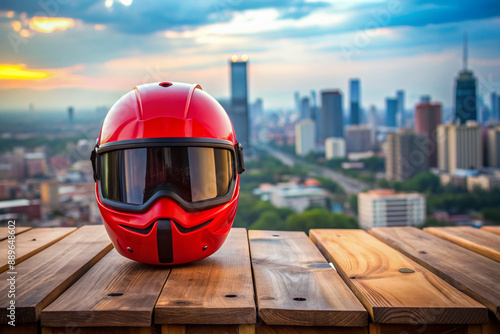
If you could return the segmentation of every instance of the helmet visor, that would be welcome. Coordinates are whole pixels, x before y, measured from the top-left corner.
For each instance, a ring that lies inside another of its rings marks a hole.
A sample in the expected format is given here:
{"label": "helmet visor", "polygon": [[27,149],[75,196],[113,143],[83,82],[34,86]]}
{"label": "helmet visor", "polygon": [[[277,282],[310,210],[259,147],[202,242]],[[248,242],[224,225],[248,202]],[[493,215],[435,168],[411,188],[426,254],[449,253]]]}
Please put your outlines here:
{"label": "helmet visor", "polygon": [[157,196],[169,195],[180,202],[191,203],[198,203],[208,201],[226,196],[230,191],[235,177],[234,154],[231,150],[223,148],[180,146],[166,146],[162,147],[133,148],[111,151],[100,154],[100,191],[104,199],[124,204],[139,206],[152,202]]}

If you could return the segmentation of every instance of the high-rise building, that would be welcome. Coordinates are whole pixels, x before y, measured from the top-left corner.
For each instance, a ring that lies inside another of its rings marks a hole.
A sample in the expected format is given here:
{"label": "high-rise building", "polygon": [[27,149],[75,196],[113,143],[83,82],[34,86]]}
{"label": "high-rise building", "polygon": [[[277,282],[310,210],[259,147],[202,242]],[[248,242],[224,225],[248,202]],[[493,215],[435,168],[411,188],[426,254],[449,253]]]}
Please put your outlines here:
{"label": "high-rise building", "polygon": [[500,126],[488,129],[488,161],[490,167],[500,168]]}
{"label": "high-rise building", "polygon": [[391,127],[396,127],[397,125],[397,116],[398,104],[398,100],[394,98],[386,98],[386,126]]}
{"label": "high-rise building", "polygon": [[316,92],[315,90],[311,90],[310,95],[311,93],[312,101],[312,107],[315,108],[317,107],[317,97]]}
{"label": "high-rise building", "polygon": [[470,121],[462,125],[457,122],[456,124],[449,123],[438,126],[437,138],[438,142],[438,169],[452,173],[457,169],[476,169],[483,166],[483,156],[481,128],[477,122]]}
{"label": "high-rise building", "polygon": [[404,90],[398,90],[397,92],[396,90],[397,108],[397,123],[399,127],[406,127],[405,106],[405,94]]}
{"label": "high-rise building", "polygon": [[301,113],[300,112],[300,94],[297,90],[294,94],[294,99],[296,113],[297,112]]}
{"label": "high-rise building", "polygon": [[74,118],[74,109],[71,105],[67,110],[68,114],[68,120],[70,124],[73,124]]}
{"label": "high-rise building", "polygon": [[312,105],[310,112],[311,116],[315,123],[315,127],[316,137],[315,139],[317,143],[320,143],[321,131],[321,113],[320,109],[317,104],[317,98],[316,91],[311,89]]}
{"label": "high-rise building", "polygon": [[361,119],[360,110],[360,80],[358,79],[351,79],[350,82],[350,123],[352,125],[356,125],[360,124],[360,117]]}
{"label": "high-rise building", "polygon": [[425,195],[418,193],[398,193],[392,190],[372,190],[365,193],[363,192],[358,194],[358,219],[360,227],[364,229],[369,229],[373,227],[410,226],[420,225],[425,221],[426,206]]}
{"label": "high-rise building", "polygon": [[386,178],[389,180],[404,181],[424,171],[426,171],[428,167],[427,156],[426,137],[421,134],[416,134],[412,129],[401,129],[395,133],[388,133],[386,140]]}
{"label": "high-rise building", "polygon": [[372,147],[371,134],[371,130],[369,126],[359,125],[350,125],[345,128],[345,138],[347,149],[347,153],[365,152],[370,150]]}
{"label": "high-rise building", "polygon": [[423,95],[421,96],[420,97],[420,101],[418,102],[423,103],[430,103],[431,101],[431,96],[429,95]]}
{"label": "high-rise building", "polygon": [[464,39],[463,62],[463,69],[460,71],[455,83],[455,121],[458,121],[463,124],[470,120],[477,121],[476,81],[473,72],[467,68],[467,59],[468,55],[467,44],[467,38],[465,34]]}
{"label": "high-rise building", "polygon": [[231,72],[231,105],[230,112],[228,113],[233,125],[237,140],[246,148],[250,145],[249,127],[250,127],[248,115],[248,99],[247,76],[247,70],[248,56],[242,56],[240,60],[237,56],[232,56],[230,60]]}
{"label": "high-rise building", "polygon": [[497,96],[496,92],[492,92],[490,96],[491,98],[491,116],[496,119],[500,119],[500,109],[499,111],[500,105],[500,96]]}
{"label": "high-rise building", "polygon": [[305,119],[298,122],[295,126],[295,131],[296,153],[298,155],[304,156],[314,151],[315,147],[315,137],[316,139],[315,130],[315,125],[313,120],[309,119]]}
{"label": "high-rise building", "polygon": [[376,142],[376,136],[378,123],[378,119],[376,106],[372,105],[369,110],[368,118],[368,122],[371,132],[371,142],[373,146]]}
{"label": "high-rise building", "polygon": [[340,138],[330,137],[325,140],[325,156],[326,160],[328,160],[336,158],[344,158],[346,155],[346,142],[344,138]]}
{"label": "high-rise building", "polygon": [[54,210],[58,209],[60,204],[59,199],[59,182],[56,180],[50,180],[41,183],[40,188],[41,202],[50,210]]}
{"label": "high-rise building", "polygon": [[442,121],[442,108],[440,103],[418,103],[415,108],[415,129],[416,133],[425,135],[427,142],[428,163],[429,167],[437,167],[437,127]]}
{"label": "high-rise building", "polygon": [[320,130],[321,132],[320,141],[324,141],[326,138],[333,137],[344,137],[344,125],[342,95],[339,90],[326,90],[321,92],[322,103],[319,121],[320,121]]}
{"label": "high-rise building", "polygon": [[310,101],[309,97],[304,97],[301,99],[300,108],[300,119],[310,119],[312,118],[311,111]]}

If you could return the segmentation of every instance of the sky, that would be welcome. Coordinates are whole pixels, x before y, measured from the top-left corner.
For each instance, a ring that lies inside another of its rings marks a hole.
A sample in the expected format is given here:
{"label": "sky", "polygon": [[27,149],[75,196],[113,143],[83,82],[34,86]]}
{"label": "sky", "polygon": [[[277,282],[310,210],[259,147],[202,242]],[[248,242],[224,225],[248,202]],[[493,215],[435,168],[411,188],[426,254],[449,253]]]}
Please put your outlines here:
{"label": "sky", "polygon": [[215,98],[228,98],[230,94],[229,58],[233,55],[248,57],[249,102],[262,97],[265,108],[293,108],[295,90],[303,96],[309,95],[311,90],[340,89],[344,94],[344,105],[348,99],[348,83],[350,78],[361,78],[361,105],[366,108],[372,105],[385,109],[385,98],[394,96],[397,89],[406,90],[406,108],[411,110],[421,95],[427,94],[446,107],[452,107],[454,79],[462,67],[462,48],[464,32],[469,36],[469,68],[473,70],[478,80],[478,92],[488,106],[490,92],[500,92],[500,0],[444,0],[439,2],[410,0],[351,0],[347,1],[307,0],[208,0],[204,1],[130,0],[1,0],[0,8],[0,111],[27,110],[31,102],[37,110],[64,110],[71,105],[77,110],[94,110],[98,106],[110,106],[121,96],[137,85],[150,82],[167,81],[198,83]]}

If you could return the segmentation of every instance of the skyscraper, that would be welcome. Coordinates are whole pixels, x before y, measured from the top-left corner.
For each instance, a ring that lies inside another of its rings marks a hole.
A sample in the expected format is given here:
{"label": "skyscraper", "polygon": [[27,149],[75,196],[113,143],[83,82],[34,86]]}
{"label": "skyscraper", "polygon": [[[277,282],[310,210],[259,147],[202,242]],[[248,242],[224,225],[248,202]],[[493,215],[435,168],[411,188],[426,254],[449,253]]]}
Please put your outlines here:
{"label": "skyscraper", "polygon": [[424,135],[420,134],[416,134],[412,129],[401,129],[396,133],[387,133],[386,152],[386,178],[389,180],[404,181],[428,169],[427,156],[427,149],[425,143],[426,139]]}
{"label": "skyscraper", "polygon": [[499,168],[500,166],[500,126],[499,126],[492,128],[488,129],[488,158],[489,166],[492,167]]}
{"label": "skyscraper", "polygon": [[351,79],[350,82],[350,122],[351,125],[356,125],[360,124],[360,80],[358,79]]}
{"label": "skyscraper", "polygon": [[345,137],[347,153],[366,152],[370,150],[372,146],[371,135],[371,130],[369,126],[361,125],[350,125],[345,128]]}
{"label": "skyscraper", "polygon": [[406,127],[405,106],[405,94],[404,90],[398,90],[397,92],[396,90],[397,108],[397,123],[399,127]]}
{"label": "skyscraper", "polygon": [[496,119],[500,119],[500,117],[499,106],[500,96],[497,96],[496,92],[492,92],[491,95],[491,116]]}
{"label": "skyscraper", "polygon": [[372,105],[369,110],[368,119],[368,123],[370,128],[371,134],[371,141],[372,145],[374,145],[376,141],[376,137],[378,122],[377,111],[376,106]]}
{"label": "skyscraper", "polygon": [[295,110],[300,113],[300,94],[297,90],[294,94]]}
{"label": "skyscraper", "polygon": [[442,121],[442,108],[440,103],[420,103],[416,105],[415,112],[415,129],[416,133],[425,135],[427,142],[428,163],[429,167],[437,167],[437,127]]}
{"label": "skyscraper", "polygon": [[301,99],[300,108],[300,119],[312,119],[311,110],[309,97],[304,97]]}
{"label": "skyscraper", "polygon": [[320,127],[321,135],[320,140],[323,141],[327,138],[332,137],[344,137],[344,124],[342,102],[342,93],[338,90],[326,90],[321,92],[322,103],[320,117]]}
{"label": "skyscraper", "polygon": [[386,126],[391,127],[396,127],[397,125],[397,121],[396,117],[398,108],[398,100],[394,98],[386,98]]}
{"label": "skyscraper", "polygon": [[298,155],[304,156],[309,153],[314,151],[315,143],[315,125],[312,119],[305,119],[298,122],[295,126],[296,153]]}
{"label": "skyscraper", "polygon": [[463,61],[463,68],[456,80],[455,87],[455,121],[458,121],[463,124],[470,120],[477,121],[476,83],[476,79],[472,71],[467,68],[468,51],[467,48],[467,37],[465,34],[464,38]]}
{"label": "skyscraper", "polygon": [[248,106],[247,72],[247,66],[248,56],[243,56],[239,60],[237,56],[232,56],[230,60],[231,72],[231,105],[230,112],[228,113],[233,125],[237,139],[244,147],[248,147],[250,144],[249,129]]}
{"label": "skyscraper", "polygon": [[483,161],[482,138],[481,128],[477,122],[469,121],[463,125],[458,123],[454,124],[450,123],[438,126],[437,138],[438,140],[438,165],[439,169],[452,173],[457,169],[476,169],[483,166]]}
{"label": "skyscraper", "polygon": [[70,106],[67,110],[68,114],[68,120],[70,124],[73,124],[74,118],[74,108]]}

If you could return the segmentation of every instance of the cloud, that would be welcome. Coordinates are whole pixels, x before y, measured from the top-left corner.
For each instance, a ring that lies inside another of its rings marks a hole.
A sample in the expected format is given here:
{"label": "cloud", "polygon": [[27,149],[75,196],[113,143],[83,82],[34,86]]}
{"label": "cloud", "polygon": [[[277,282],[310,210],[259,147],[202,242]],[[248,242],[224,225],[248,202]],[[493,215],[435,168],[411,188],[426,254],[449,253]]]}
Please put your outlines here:
{"label": "cloud", "polygon": [[321,8],[329,5],[320,1],[311,3],[305,0],[222,0],[200,1],[174,1],[152,0],[147,2],[127,0],[117,1],[100,1],[92,0],[83,2],[62,0],[26,0],[21,2],[13,0],[5,0],[0,3],[0,11],[14,11],[18,13],[25,12],[29,17],[38,16],[55,16],[72,18],[81,20],[85,23],[109,25],[122,32],[133,34],[147,34],[167,30],[181,30],[190,29],[218,22],[227,22],[239,11],[274,8],[280,12],[281,17],[285,19],[289,18],[300,19]]}

